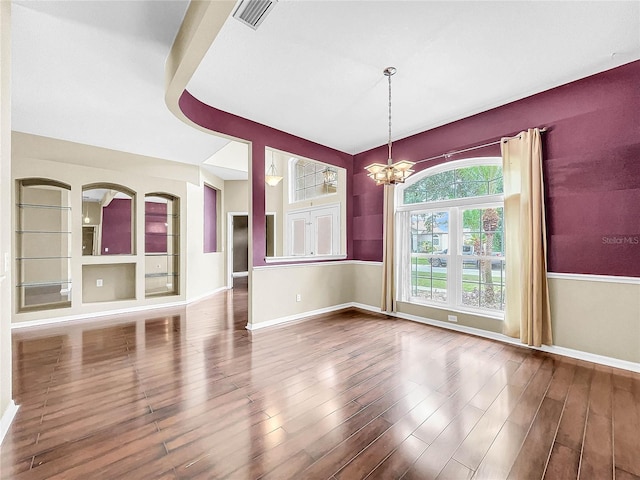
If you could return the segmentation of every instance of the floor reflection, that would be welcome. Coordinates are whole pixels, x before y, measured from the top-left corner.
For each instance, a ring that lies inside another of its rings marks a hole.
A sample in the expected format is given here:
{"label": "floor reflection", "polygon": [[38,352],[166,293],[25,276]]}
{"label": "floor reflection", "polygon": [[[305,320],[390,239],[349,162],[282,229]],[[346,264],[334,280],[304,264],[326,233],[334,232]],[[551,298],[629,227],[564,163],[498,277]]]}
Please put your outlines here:
{"label": "floor reflection", "polygon": [[[233,358],[237,343],[247,346],[247,279],[236,279],[233,289],[206,301],[179,308],[173,308],[160,315],[155,312],[88,319],[47,326],[22,328],[13,331],[13,390],[16,403],[27,403],[31,393],[68,380],[92,377],[121,364],[119,373],[134,372],[140,377],[157,375],[158,364],[172,372],[175,381],[182,383],[182,378],[192,378],[199,370],[202,378],[214,378],[225,375],[218,365],[226,359]],[[193,320],[187,324],[187,316]]]}
{"label": "floor reflection", "polygon": [[[15,393],[20,409],[0,449],[0,477],[16,480],[73,479],[231,478],[273,479],[332,478],[346,480],[361,478],[543,478],[546,461],[559,472],[564,458],[555,456],[555,431],[563,442],[573,432],[586,453],[595,451],[597,437],[580,434],[609,426],[600,437],[615,440],[601,457],[609,473],[621,465],[640,477],[636,429],[619,427],[638,425],[635,405],[640,405],[640,375],[567,359],[415,323],[354,310],[333,313],[284,326],[247,331],[247,279],[238,279],[236,288],[181,308],[13,332]],[[593,456],[582,454],[578,442],[575,460],[587,464]]]}

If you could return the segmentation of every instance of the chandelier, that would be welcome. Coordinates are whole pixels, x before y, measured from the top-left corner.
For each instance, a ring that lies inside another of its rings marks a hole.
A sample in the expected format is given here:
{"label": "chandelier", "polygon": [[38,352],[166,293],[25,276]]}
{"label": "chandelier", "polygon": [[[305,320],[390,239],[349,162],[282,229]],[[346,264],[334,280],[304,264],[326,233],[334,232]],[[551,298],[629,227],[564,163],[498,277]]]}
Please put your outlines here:
{"label": "chandelier", "polygon": [[394,164],[392,158],[391,121],[391,76],[397,72],[396,67],[388,67],[382,72],[388,77],[389,93],[389,116],[388,145],[388,157],[387,164],[374,163],[364,168],[369,172],[368,176],[376,182],[376,185],[391,185],[404,182],[413,172],[411,169],[415,163],[407,161],[399,161]]}

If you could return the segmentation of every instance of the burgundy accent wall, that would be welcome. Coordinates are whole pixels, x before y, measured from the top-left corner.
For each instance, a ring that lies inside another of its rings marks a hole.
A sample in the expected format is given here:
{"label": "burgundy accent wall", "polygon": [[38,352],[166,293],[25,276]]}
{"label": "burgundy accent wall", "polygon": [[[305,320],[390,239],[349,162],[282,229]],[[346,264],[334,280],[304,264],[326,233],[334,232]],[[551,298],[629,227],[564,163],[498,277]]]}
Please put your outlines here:
{"label": "burgundy accent wall", "polygon": [[145,201],[145,253],[167,253],[167,239],[166,235],[168,230],[167,225],[168,221],[167,212],[167,204],[154,202]]}
{"label": "burgundy accent wall", "polygon": [[204,189],[204,253],[217,252],[217,190],[205,184]]}
{"label": "burgundy accent wall", "polygon": [[329,164],[345,168],[347,172],[347,258],[353,258],[352,233],[352,200],[353,156],[270,127],[243,118],[217,109],[202,103],[185,90],[179,101],[179,107],[186,117],[195,123],[207,129],[251,142],[251,164],[252,214],[253,244],[252,261],[254,266],[265,265],[264,258],[266,249],[265,190],[265,147],[270,147],[320,161]]}
{"label": "burgundy accent wall", "polygon": [[110,202],[108,206],[103,208],[102,213],[102,234],[101,255],[128,254],[132,253],[131,247],[132,243],[131,226],[132,222],[131,216],[132,208],[131,199],[125,199],[115,198]]}
{"label": "burgundy accent wall", "polygon": [[[631,276],[640,277],[640,60],[434,129],[394,142],[394,159],[416,161],[451,151],[489,142],[531,127],[545,126],[550,130],[543,135],[543,147],[550,272]],[[365,165],[386,158],[385,146],[356,155],[354,161],[353,207],[354,259],[382,260],[382,189],[376,187],[363,171]],[[456,156],[450,160],[483,156],[500,156],[499,145]],[[416,165],[417,171],[445,161],[441,159]]]}

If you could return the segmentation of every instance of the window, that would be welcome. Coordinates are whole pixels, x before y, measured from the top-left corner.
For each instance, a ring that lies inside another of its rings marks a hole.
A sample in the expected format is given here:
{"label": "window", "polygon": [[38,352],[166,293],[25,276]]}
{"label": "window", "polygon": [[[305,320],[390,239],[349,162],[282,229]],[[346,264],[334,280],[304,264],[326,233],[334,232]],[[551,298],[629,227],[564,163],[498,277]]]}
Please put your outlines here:
{"label": "window", "polygon": [[204,185],[204,253],[217,252],[217,190],[207,185]]}
{"label": "window", "polygon": [[503,186],[501,158],[480,158],[447,163],[423,171],[397,190],[397,227],[396,232],[400,258],[399,267],[399,301],[439,306],[454,310],[482,312],[501,317],[504,307],[505,290],[504,273]]}
{"label": "window", "polygon": [[338,172],[336,168],[326,164],[305,159],[293,158],[290,165],[293,181],[291,184],[291,201],[295,202],[312,199],[328,195],[336,194],[338,187]]}

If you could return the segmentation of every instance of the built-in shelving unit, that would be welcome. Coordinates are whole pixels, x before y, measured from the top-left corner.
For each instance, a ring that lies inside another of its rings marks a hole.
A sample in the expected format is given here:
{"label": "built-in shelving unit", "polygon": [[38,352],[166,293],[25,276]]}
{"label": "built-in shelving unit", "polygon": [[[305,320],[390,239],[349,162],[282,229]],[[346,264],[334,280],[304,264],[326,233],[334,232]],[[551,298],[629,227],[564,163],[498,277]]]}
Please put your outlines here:
{"label": "built-in shelving unit", "polygon": [[17,311],[22,312],[67,307],[71,307],[71,220],[70,189],[68,185],[44,179],[25,179],[18,182],[16,241],[17,251],[16,264]]}
{"label": "built-in shelving unit", "polygon": [[178,198],[167,194],[154,193],[146,195],[145,200],[145,294],[146,298],[160,296],[175,295],[179,294],[179,249],[180,231],[179,202]]}
{"label": "built-in shelving unit", "polygon": [[[16,246],[15,287],[17,291],[15,307],[17,314],[72,307],[72,298],[77,307],[95,303],[128,302],[180,294],[180,198],[167,193],[150,193],[145,196],[144,221],[144,255],[136,254],[142,246],[135,240],[142,227],[137,221],[136,192],[124,186],[104,183],[86,185],[82,187],[82,211],[73,216],[71,206],[75,193],[69,185],[48,179],[31,178],[18,180],[16,184],[16,219],[15,232]],[[76,292],[72,297],[72,272],[76,272],[74,283]],[[144,296],[142,297],[140,276],[144,278]],[[83,243],[72,246],[72,236],[75,242]]]}

